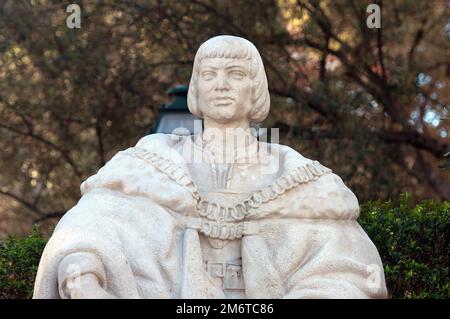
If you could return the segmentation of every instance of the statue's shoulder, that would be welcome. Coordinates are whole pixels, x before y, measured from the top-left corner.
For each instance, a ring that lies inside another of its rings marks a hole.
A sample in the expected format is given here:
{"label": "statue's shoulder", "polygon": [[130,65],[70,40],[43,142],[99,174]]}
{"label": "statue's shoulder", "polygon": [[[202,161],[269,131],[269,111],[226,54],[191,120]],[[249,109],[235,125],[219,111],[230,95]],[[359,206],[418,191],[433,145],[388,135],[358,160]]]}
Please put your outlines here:
{"label": "statue's shoulder", "polygon": [[144,137],[139,140],[136,145],[120,151],[115,154],[104,166],[99,169],[98,174],[107,171],[116,170],[124,168],[129,169],[136,166],[136,160],[140,161],[148,157],[153,153],[158,154],[162,154],[169,158],[174,157],[174,153],[173,148],[180,140],[179,136],[170,134],[163,134],[159,133],[157,134],[151,134]]}
{"label": "statue's shoulder", "polygon": [[102,167],[95,174],[91,176],[80,185],[81,193],[84,194],[95,188],[104,188],[118,190],[126,194],[142,194],[146,195],[156,193],[152,191],[147,190],[154,186],[163,184],[173,192],[177,184],[181,186],[189,185],[191,182],[183,166],[184,160],[179,153],[176,146],[183,141],[183,136],[167,134],[151,134],[140,139],[135,146],[129,148],[118,152]]}
{"label": "statue's shoulder", "polygon": [[[295,216],[301,211],[301,216],[305,218],[348,219],[356,219],[359,214],[359,204],[355,195],[345,183],[340,176],[335,173],[329,168],[323,165],[318,161],[304,156],[289,146],[277,144],[277,146],[283,169],[283,176],[290,180],[302,181],[283,199],[283,204],[290,202],[290,206]],[[300,206],[303,209],[299,210]]]}
{"label": "statue's shoulder", "polygon": [[[331,169],[323,165],[316,160],[307,158],[289,146],[284,145],[280,145],[280,155],[283,159],[283,165],[286,171],[295,170],[295,166],[300,168],[300,171],[309,171],[310,174],[319,169],[323,174],[315,174],[317,178],[313,178],[296,189],[293,193],[293,197],[301,202],[306,211],[313,212],[309,217],[318,218],[345,219],[357,219],[359,214],[359,205],[358,200],[353,192],[347,186],[339,175],[335,174]],[[309,169],[303,170],[301,167],[306,167]]]}
{"label": "statue's shoulder", "polygon": [[[312,159],[306,157],[296,150],[288,146],[283,144],[270,143],[262,143],[268,146],[271,155],[278,158],[283,174],[285,174],[300,167],[303,167],[319,163],[319,161]],[[331,169],[320,164],[322,168],[331,171]]]}
{"label": "statue's shoulder", "polygon": [[163,149],[172,148],[178,144],[184,141],[185,137],[179,135],[159,133],[150,134],[140,139],[134,147],[137,148],[143,149],[147,151],[152,151],[159,152]]}

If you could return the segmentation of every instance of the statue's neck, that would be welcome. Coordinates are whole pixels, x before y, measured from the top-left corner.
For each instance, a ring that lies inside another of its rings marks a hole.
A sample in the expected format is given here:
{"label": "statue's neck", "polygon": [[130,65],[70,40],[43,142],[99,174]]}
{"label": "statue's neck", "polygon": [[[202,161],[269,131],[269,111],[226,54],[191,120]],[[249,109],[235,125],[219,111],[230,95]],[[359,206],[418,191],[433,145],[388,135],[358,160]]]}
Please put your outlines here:
{"label": "statue's neck", "polygon": [[227,127],[226,129],[212,128],[205,128],[205,129],[201,136],[201,142],[204,148],[212,152],[217,155],[234,155],[245,151],[257,142],[257,138],[250,128],[233,128]]}
{"label": "statue's neck", "polygon": [[202,134],[203,144],[207,147],[215,150],[221,153],[232,152],[244,148],[253,143],[256,139],[255,133],[253,131],[250,127],[247,119],[241,119],[237,121],[223,122],[217,122],[209,118],[204,118],[204,130]]}

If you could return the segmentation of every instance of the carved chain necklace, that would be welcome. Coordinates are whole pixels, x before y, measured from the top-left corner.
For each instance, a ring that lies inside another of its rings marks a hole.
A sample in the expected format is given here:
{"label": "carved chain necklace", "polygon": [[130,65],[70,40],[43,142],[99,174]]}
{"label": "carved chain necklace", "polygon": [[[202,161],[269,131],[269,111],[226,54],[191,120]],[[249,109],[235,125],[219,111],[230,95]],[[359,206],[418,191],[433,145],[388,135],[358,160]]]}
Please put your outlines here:
{"label": "carved chain necklace", "polygon": [[[219,150],[212,147],[201,137],[195,139],[195,143],[202,148],[204,154],[206,155],[211,168],[211,173],[213,188],[216,189],[229,189],[235,165],[238,160],[246,159],[253,155],[249,153],[250,148],[256,143],[256,154],[258,153],[259,147],[257,139],[255,137],[251,142],[246,141],[245,145],[241,146],[244,148],[244,156],[237,151],[241,148],[234,147],[232,157],[227,154],[226,149]],[[217,162],[217,158],[223,159],[223,162]],[[227,160],[232,159],[231,162]]]}

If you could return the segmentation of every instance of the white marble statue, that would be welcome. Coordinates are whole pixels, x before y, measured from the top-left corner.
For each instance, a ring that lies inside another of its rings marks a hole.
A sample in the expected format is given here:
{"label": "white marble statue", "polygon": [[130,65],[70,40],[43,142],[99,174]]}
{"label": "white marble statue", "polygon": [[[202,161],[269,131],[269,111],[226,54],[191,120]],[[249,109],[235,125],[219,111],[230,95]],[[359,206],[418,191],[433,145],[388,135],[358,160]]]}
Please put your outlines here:
{"label": "white marble statue", "polygon": [[203,43],[196,54],[188,96],[190,112],[204,119],[204,131],[191,136],[155,134],[144,137],[133,147],[118,153],[102,168],[81,185],[82,198],[59,222],[42,256],[35,284],[34,298],[385,298],[387,294],[382,264],[376,248],[358,223],[359,205],[356,197],[337,175],[317,161],[308,159],[285,145],[258,142],[249,124],[263,121],[268,114],[270,102],[266,75],[260,55],[252,42],[233,36],[217,36]]}

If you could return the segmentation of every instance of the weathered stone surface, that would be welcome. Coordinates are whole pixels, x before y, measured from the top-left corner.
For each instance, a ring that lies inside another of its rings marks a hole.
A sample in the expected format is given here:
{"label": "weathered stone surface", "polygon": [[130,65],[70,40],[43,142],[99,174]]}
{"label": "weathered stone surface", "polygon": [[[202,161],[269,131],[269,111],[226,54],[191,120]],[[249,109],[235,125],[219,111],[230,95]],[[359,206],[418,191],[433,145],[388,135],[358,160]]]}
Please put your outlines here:
{"label": "weathered stone surface", "polygon": [[381,261],[376,248],[357,222],[359,207],[357,198],[337,175],[317,161],[308,159],[286,145],[260,143],[250,129],[250,122],[261,122],[268,114],[270,101],[265,72],[259,53],[248,40],[229,36],[221,36],[210,39],[202,45],[196,55],[188,98],[191,113],[204,118],[205,130],[200,134],[189,136],[154,134],[143,138],[133,147],[118,153],[102,168],[81,185],[82,198],[60,221],[42,256],[34,291],[34,298],[385,298],[387,293]]}

